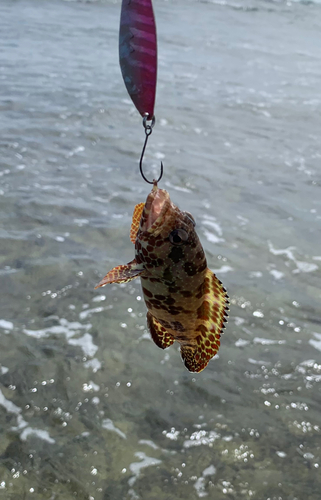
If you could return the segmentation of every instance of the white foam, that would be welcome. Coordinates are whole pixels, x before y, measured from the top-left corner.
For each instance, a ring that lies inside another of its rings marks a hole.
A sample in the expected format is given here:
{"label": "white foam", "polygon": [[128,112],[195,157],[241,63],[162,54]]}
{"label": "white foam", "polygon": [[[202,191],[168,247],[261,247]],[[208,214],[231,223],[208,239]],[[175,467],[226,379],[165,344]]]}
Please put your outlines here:
{"label": "white foam", "polygon": [[106,296],[104,295],[97,295],[99,296],[95,296],[92,300],[94,302],[100,302],[106,300]]}
{"label": "white foam", "polygon": [[177,191],[188,193],[190,193],[193,191],[185,187],[177,186],[174,185],[167,181],[168,182],[165,182],[166,187],[168,187],[176,190]]}
{"label": "white foam", "polygon": [[84,310],[86,311],[82,311],[79,315],[79,318],[82,320],[95,313],[99,313],[105,310],[112,309],[113,307],[113,305],[109,305],[104,307],[103,306],[99,306],[95,308]]}
{"label": "white foam", "polygon": [[237,217],[240,221],[239,225],[242,226],[246,225],[249,221],[250,220],[240,215],[237,215]]}
{"label": "white foam", "polygon": [[25,329],[23,330],[26,335],[36,338],[45,338],[49,336],[54,334],[59,335],[64,335],[68,340],[68,344],[81,347],[85,355],[90,357],[94,356],[98,349],[98,347],[92,342],[92,337],[89,333],[85,333],[82,337],[76,338],[71,338],[73,337],[82,330],[87,330],[91,329],[92,325],[90,323],[86,324],[82,324],[78,322],[70,322],[62,317],[59,321],[60,324],[50,327],[38,330],[33,330]]}
{"label": "white foam", "polygon": [[207,219],[203,220],[203,224],[207,225],[214,229],[220,237],[221,235],[222,237],[223,232],[221,227],[218,223],[213,220],[210,220],[206,218]]}
{"label": "white foam", "polygon": [[263,276],[263,273],[260,271],[251,271],[249,274],[250,278],[259,278]]}
{"label": "white foam", "polygon": [[44,430],[36,429],[29,427],[28,427],[24,429],[20,435],[20,439],[25,442],[30,435],[34,435],[39,438],[51,444],[55,443],[55,439],[51,438],[48,432]]}
{"label": "white foam", "polygon": [[149,446],[154,449],[159,449],[159,448],[153,441],[149,440],[141,439],[140,441],[139,439],[139,444],[141,444]]}
{"label": "white foam", "polygon": [[240,339],[239,339],[235,342],[235,346],[238,347],[243,347],[249,344],[250,342],[251,341]]}
{"label": "white foam", "polygon": [[[275,249],[270,241],[268,243],[270,252],[274,255],[285,255],[296,264],[297,268],[291,272],[296,273],[304,272],[307,273],[312,272],[318,269],[318,267],[316,264],[303,261],[298,261],[295,257],[293,252],[297,248],[292,246],[285,249]],[[273,274],[272,270],[270,273]]]}
{"label": "white foam", "polygon": [[17,269],[13,269],[9,267],[11,266],[6,266],[5,269],[0,269],[0,276],[6,275],[9,274],[17,273],[18,271]]}
{"label": "white foam", "polygon": [[231,266],[225,265],[224,265],[219,269],[212,269],[210,270],[214,273],[221,273],[221,274],[229,272],[234,270]]}
{"label": "white foam", "polygon": [[17,406],[11,401],[5,398],[0,388],[0,405],[4,407],[7,411],[8,413],[12,413],[18,415],[22,412],[21,408]]}
{"label": "white foam", "polygon": [[302,272],[309,273],[314,271],[318,269],[318,265],[314,264],[315,263],[310,263],[302,261],[296,261],[297,269],[293,270],[293,273],[297,273]]}
{"label": "white foam", "polygon": [[0,405],[6,409],[8,413],[14,413],[17,417],[17,426],[10,428],[14,431],[18,431],[23,429],[20,435],[20,440],[25,441],[29,435],[35,435],[41,439],[46,441],[51,444],[55,442],[55,440],[51,438],[48,432],[43,430],[35,429],[29,427],[27,422],[23,418],[21,414],[22,409],[16,405],[11,401],[5,398],[5,397],[0,389]]}
{"label": "white foam", "polygon": [[83,337],[69,339],[68,343],[72,345],[81,347],[85,355],[90,357],[94,356],[98,349],[98,348],[99,347],[94,344],[92,339],[92,335],[88,333],[87,333],[82,336]]}
{"label": "white foam", "polygon": [[23,418],[21,414],[17,415],[17,425],[15,427],[11,427],[11,430],[15,431],[19,431],[19,430],[23,429],[28,426],[28,424]]}
{"label": "white foam", "polygon": [[296,260],[293,253],[293,250],[297,250],[295,249],[297,248],[292,246],[285,249],[275,249],[270,241],[268,243],[270,252],[274,255],[286,255],[289,259],[294,261]]}
{"label": "white foam", "polygon": [[60,325],[55,325],[51,327],[46,328],[37,330],[33,330],[25,329],[23,330],[26,335],[36,338],[45,338],[53,334],[59,334],[65,335],[67,339],[74,336],[78,331],[83,329],[88,330],[93,326],[90,324],[86,324],[84,325],[78,322],[70,322],[64,318],[60,318],[59,321]]}
{"label": "white foam", "polygon": [[216,473],[216,469],[214,465],[211,465],[205,469],[204,470],[202,475],[205,477],[207,476],[214,475]]}
{"label": "white foam", "polygon": [[156,152],[155,151],[154,156],[156,159],[160,159],[161,160],[165,158],[165,157],[164,153],[160,152]]}
{"label": "white foam", "polygon": [[207,496],[208,494],[205,490],[205,478],[203,477],[199,477],[194,484],[194,489],[195,487],[197,495],[201,498]]}
{"label": "white foam", "polygon": [[127,438],[126,434],[116,427],[111,419],[104,419],[102,423],[102,427],[107,430],[114,432],[124,439],[128,439]]}
{"label": "white foam", "polygon": [[151,466],[157,465],[161,463],[161,460],[155,458],[149,457],[143,452],[137,452],[136,451],[135,456],[141,460],[140,462],[134,462],[129,465],[129,468],[133,475],[128,481],[128,483],[131,487],[135,483],[138,478],[140,474],[141,469]]}
{"label": "white foam", "polygon": [[0,328],[2,328],[6,330],[12,330],[14,325],[13,324],[12,322],[2,319],[0,319]]}
{"label": "white foam", "polygon": [[314,332],[313,334],[318,340],[311,339],[309,340],[309,344],[313,346],[316,349],[320,351],[321,351],[321,334],[319,333]]}
{"label": "white foam", "polygon": [[89,381],[89,384],[95,392],[98,392],[100,390],[100,386],[99,385],[94,383],[93,381]]}
{"label": "white foam", "polygon": [[261,360],[256,360],[252,358],[248,358],[248,360],[251,364],[264,365],[262,366],[271,364],[270,362]]}
{"label": "white foam", "polygon": [[130,499],[133,500],[139,500],[140,498],[138,494],[137,496],[137,494],[131,487],[128,491],[129,496],[130,494]]}
{"label": "white foam", "polygon": [[213,466],[215,465],[211,465],[205,469],[204,470],[202,474],[202,477],[198,478],[194,484],[194,487],[196,490],[198,497],[204,497],[208,495],[208,494],[205,490],[205,477],[213,475],[216,473],[216,468]]}
{"label": "white foam", "polygon": [[102,364],[97,358],[92,358],[94,359],[89,360],[84,363],[84,366],[87,368],[92,368],[92,370],[95,374],[100,368],[101,370]]}
{"label": "white foam", "polygon": [[207,240],[212,243],[217,243],[226,241],[224,239],[217,236],[213,233],[205,229],[204,228],[203,233],[204,235]]}
{"label": "white foam", "polygon": [[279,271],[275,269],[271,270],[270,269],[270,274],[277,280],[282,279],[284,277],[284,273]]}
{"label": "white foam", "polygon": [[286,342],[285,340],[276,340],[261,338],[256,337],[253,339],[253,343],[257,344],[266,345],[283,344],[287,343]]}

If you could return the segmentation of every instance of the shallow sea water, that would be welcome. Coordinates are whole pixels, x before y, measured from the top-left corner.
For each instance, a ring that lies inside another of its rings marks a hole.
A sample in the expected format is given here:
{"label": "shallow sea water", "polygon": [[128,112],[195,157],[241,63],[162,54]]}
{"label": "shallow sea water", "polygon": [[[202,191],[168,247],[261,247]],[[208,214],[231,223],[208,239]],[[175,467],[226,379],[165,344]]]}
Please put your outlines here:
{"label": "shallow sea water", "polygon": [[321,483],[321,319],[320,314],[321,132],[321,4],[253,1],[155,1],[159,46],[159,79],[156,108],[157,124],[150,140],[145,163],[156,176],[161,159],[166,167],[161,187],[168,189],[174,202],[194,215],[210,266],[228,289],[232,309],[219,354],[201,374],[189,374],[183,366],[176,344],[163,352],[148,337],[139,280],[94,291],[95,284],[112,266],[132,260],[134,250],[128,236],[133,206],[145,199],[150,187],[139,177],[137,162],[144,137],[140,119],[126,94],[118,65],[117,44],[120,2],[78,2],[19,0],[1,0],[0,11],[1,24],[0,119],[1,296],[0,339],[0,499],[166,500],[195,499],[320,500]]}

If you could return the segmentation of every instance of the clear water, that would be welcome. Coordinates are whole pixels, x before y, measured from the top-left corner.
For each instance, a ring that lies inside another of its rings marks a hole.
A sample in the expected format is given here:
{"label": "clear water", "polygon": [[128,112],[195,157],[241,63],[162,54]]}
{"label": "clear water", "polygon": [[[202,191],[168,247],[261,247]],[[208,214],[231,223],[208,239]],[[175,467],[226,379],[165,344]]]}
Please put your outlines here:
{"label": "clear water", "polygon": [[168,189],[174,202],[194,215],[210,266],[229,289],[232,312],[219,354],[199,376],[186,372],[176,346],[162,352],[148,338],[139,281],[94,291],[94,285],[113,266],[133,259],[133,247],[128,236],[133,206],[145,199],[150,187],[139,177],[137,164],[144,136],[139,115],[128,100],[118,66],[117,43],[120,2],[88,3],[26,0],[0,1],[1,56],[0,185],[1,222],[0,405],[0,499],[168,500],[195,499],[319,500],[321,484],[321,391],[321,318],[320,314],[321,220],[320,170],[321,92],[321,5],[314,3],[252,1],[155,1],[159,42],[159,80],[156,109],[157,125],[151,138],[145,163],[156,176],[162,159],[166,169],[161,187]]}

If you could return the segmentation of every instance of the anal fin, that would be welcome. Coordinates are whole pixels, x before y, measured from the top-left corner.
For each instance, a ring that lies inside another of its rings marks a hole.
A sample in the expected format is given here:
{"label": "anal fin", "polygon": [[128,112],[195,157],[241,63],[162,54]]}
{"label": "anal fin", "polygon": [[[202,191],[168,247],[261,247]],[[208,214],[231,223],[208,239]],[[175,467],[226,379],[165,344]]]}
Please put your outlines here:
{"label": "anal fin", "polygon": [[147,314],[147,324],[152,338],[154,342],[159,348],[164,349],[171,346],[174,342],[174,338],[149,311]]}
{"label": "anal fin", "polygon": [[129,263],[125,265],[121,265],[114,268],[110,271],[106,275],[95,288],[96,289],[105,285],[113,283],[125,283],[130,281],[136,278],[142,274],[145,271],[139,267],[135,259]]}

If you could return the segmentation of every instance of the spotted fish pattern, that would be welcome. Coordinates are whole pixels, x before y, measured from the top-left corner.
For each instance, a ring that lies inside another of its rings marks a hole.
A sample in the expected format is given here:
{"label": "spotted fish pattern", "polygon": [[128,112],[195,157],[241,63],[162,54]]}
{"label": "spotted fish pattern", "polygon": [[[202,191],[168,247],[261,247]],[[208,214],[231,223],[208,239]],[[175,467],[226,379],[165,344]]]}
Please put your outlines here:
{"label": "spotted fish pattern", "polygon": [[152,190],[145,202],[135,206],[130,234],[130,239],[135,245],[135,259],[126,265],[117,266],[106,275],[96,288],[111,283],[124,283],[140,276],[144,298],[148,310],[147,317],[147,324],[153,340],[158,347],[164,349],[170,346],[176,341],[180,344],[181,355],[187,369],[192,372],[201,372],[219,349],[221,336],[229,311],[229,302],[227,293],[221,282],[208,267],[204,251],[195,230],[195,221],[190,213],[182,211],[173,204],[167,191],[158,188],[155,181]]}

